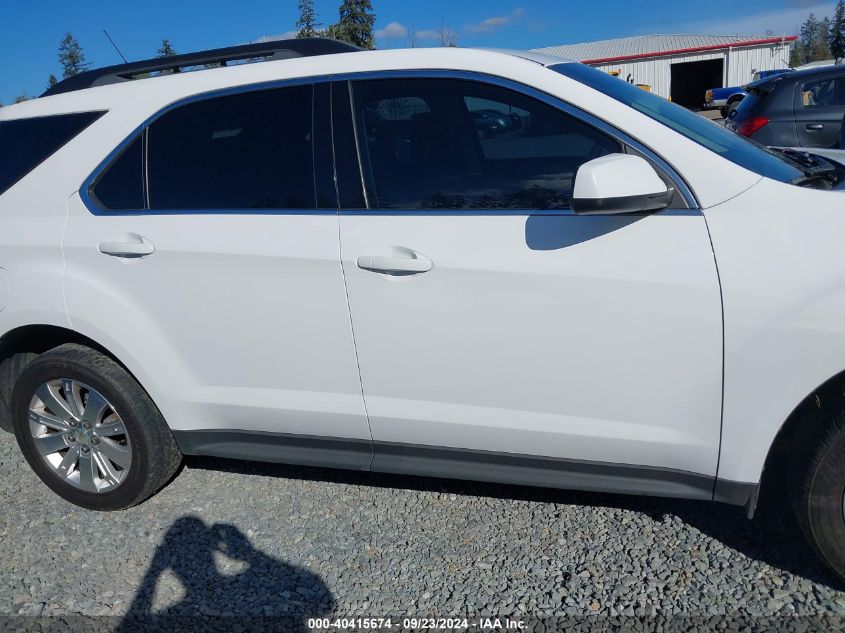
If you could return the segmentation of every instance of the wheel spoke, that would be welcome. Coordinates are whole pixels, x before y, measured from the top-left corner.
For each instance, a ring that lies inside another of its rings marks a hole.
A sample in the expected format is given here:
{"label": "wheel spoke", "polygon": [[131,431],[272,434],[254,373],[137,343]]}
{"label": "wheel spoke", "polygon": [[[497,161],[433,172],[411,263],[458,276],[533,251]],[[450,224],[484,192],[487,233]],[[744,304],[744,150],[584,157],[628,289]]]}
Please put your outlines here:
{"label": "wheel spoke", "polygon": [[76,465],[79,453],[79,446],[70,446],[62,461],[57,468],[59,475],[66,478],[72,467]]}
{"label": "wheel spoke", "polygon": [[107,418],[103,423],[94,427],[94,434],[100,437],[111,437],[126,434],[126,430],[121,420],[118,418],[110,422],[108,420],[111,418]]}
{"label": "wheel spoke", "polygon": [[66,432],[70,430],[70,426],[67,422],[56,417],[46,412],[40,413],[36,411],[30,410],[29,415],[30,423],[36,425],[42,425],[57,431]]}
{"label": "wheel spoke", "polygon": [[92,447],[91,452],[92,456],[92,460],[96,461],[98,467],[102,478],[106,480],[111,485],[116,485],[120,483],[120,476],[116,470],[115,470],[110,461],[98,448]]}
{"label": "wheel spoke", "polygon": [[80,419],[83,407],[81,400],[80,388],[79,384],[65,378],[62,382],[64,393],[64,398],[67,403],[72,414],[75,418]]}
{"label": "wheel spoke", "polygon": [[79,459],[80,487],[87,492],[97,492],[98,490],[95,480],[98,475],[98,469],[95,461],[91,456],[91,452],[85,453],[80,450]]}
{"label": "wheel spoke", "polygon": [[33,438],[38,452],[43,456],[49,455],[67,447],[64,434],[58,433],[50,433]]}
{"label": "wheel spoke", "polygon": [[106,457],[122,468],[128,468],[131,462],[131,453],[128,447],[120,445],[108,438],[103,438],[97,446],[98,450]]}
{"label": "wheel spoke", "polygon": [[45,383],[36,391],[36,395],[53,415],[63,420],[68,421],[74,418],[73,412],[68,404],[58,392],[58,388],[54,385],[50,383]]}
{"label": "wheel spoke", "polygon": [[95,425],[100,421],[104,412],[109,406],[105,398],[99,393],[90,389],[80,419],[89,423]]}

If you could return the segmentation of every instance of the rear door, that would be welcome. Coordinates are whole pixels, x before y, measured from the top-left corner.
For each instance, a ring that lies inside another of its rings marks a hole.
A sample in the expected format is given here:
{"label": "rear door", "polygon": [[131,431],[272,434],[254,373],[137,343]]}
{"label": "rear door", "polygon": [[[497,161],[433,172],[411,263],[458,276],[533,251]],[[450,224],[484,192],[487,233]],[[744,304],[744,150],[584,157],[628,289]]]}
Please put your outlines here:
{"label": "rear door", "polygon": [[800,146],[808,147],[831,148],[838,147],[843,116],[845,115],[845,73],[838,75],[814,79],[797,84],[795,111],[796,123]]}
{"label": "rear door", "polygon": [[[339,256],[337,201],[331,178],[328,83],[295,85],[223,95],[206,95],[168,110],[122,145],[102,173],[71,200],[64,240],[66,302],[74,327],[113,349],[148,388],[186,451],[368,468],[371,452]],[[328,165],[328,195],[316,191],[326,180],[315,164]]]}
{"label": "rear door", "polygon": [[[697,210],[684,209],[649,215],[576,216],[567,208],[575,173],[583,162],[612,152],[629,151],[621,141],[576,114],[562,111],[550,97],[483,76],[363,79],[352,83],[354,119],[367,188],[367,206],[341,210],[342,256],[365,398],[374,440],[374,469],[431,473],[531,483],[709,497],[716,468],[721,404],[721,305],[714,259],[704,219]],[[335,131],[344,130],[343,116],[335,119]]]}

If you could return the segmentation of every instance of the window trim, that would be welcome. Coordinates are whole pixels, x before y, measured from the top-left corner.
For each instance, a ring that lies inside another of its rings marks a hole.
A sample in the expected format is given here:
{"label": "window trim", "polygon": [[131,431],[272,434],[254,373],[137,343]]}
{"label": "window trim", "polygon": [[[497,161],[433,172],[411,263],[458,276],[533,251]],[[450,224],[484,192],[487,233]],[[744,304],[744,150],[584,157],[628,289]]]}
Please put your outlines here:
{"label": "window trim", "polygon": [[[659,166],[676,186],[688,208],[670,208],[655,212],[646,212],[630,215],[701,215],[700,206],[689,185],[669,163],[653,150],[638,140],[603,120],[555,96],[519,82],[480,72],[448,70],[390,70],[347,73],[335,75],[332,80],[339,82],[348,82],[352,91],[354,81],[365,81],[375,79],[411,79],[416,78],[439,79],[459,79],[484,83],[512,90],[558,109],[584,124],[592,127],[623,144],[631,147]],[[441,216],[464,215],[469,216],[502,215],[578,215],[570,209],[551,209],[547,210],[529,209],[396,209],[384,210],[368,208],[364,209],[341,209],[341,213],[353,215],[422,215]],[[362,183],[366,181],[367,176],[363,163],[359,158]],[[350,116],[355,122],[354,100],[350,98]],[[360,143],[356,132],[356,142]]]}
{"label": "window trim", "polygon": [[[387,210],[369,209],[228,209],[112,210],[101,208],[91,194],[91,188],[98,178],[136,137],[157,120],[172,110],[194,102],[237,94],[302,85],[316,85],[323,82],[350,83],[357,80],[428,78],[461,79],[491,84],[513,90],[557,108],[641,153],[660,167],[676,185],[688,208],[673,208],[633,215],[702,215],[698,201],[688,183],[673,166],[647,145],[605,121],[549,93],[516,81],[480,72],[459,70],[404,69],[398,70],[363,71],[277,80],[212,90],[180,99],[158,110],[139,125],[104,158],[84,181],[79,191],[83,203],[92,215],[107,216],[159,215],[333,215],[341,214],[360,215],[461,215],[470,216],[513,215],[517,216],[540,215],[577,215],[570,209],[541,210],[533,209],[468,210]],[[365,178],[362,163],[358,160],[362,186]],[[353,101],[349,98],[350,116],[354,122]],[[336,124],[332,110],[332,120],[326,123],[333,130]],[[334,158],[335,147],[333,139],[331,153]]]}
{"label": "window trim", "polygon": [[[145,137],[142,142],[144,155],[145,203],[149,206],[147,129],[153,124],[169,112],[193,103],[234,95],[296,86],[309,85],[313,87],[316,94],[316,85],[331,80],[331,76],[297,78],[218,89],[193,95],[176,101],[160,109],[146,119],[139,125],[104,158],[84,181],[79,190],[80,197],[84,205],[92,215],[101,216],[178,215],[337,215],[337,209],[304,208],[282,209],[240,209],[236,208],[206,209],[152,209],[114,210],[102,207],[92,191],[100,178],[121,155],[141,134]],[[312,146],[312,171],[316,187],[318,175],[314,169],[313,154],[318,151]],[[314,95],[311,101],[312,121],[312,136],[314,123]]]}

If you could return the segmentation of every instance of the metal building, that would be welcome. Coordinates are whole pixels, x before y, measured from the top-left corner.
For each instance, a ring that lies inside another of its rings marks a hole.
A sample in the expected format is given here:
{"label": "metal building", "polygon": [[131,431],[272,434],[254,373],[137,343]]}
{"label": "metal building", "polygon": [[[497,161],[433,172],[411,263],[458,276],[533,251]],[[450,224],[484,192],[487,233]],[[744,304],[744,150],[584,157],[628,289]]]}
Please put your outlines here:
{"label": "metal building", "polygon": [[653,92],[688,107],[700,107],[706,90],[710,88],[742,85],[751,81],[754,71],[787,68],[791,43],[797,39],[792,36],[646,35],[626,38],[540,48],[534,50],[579,61],[616,75],[632,83],[648,86]]}

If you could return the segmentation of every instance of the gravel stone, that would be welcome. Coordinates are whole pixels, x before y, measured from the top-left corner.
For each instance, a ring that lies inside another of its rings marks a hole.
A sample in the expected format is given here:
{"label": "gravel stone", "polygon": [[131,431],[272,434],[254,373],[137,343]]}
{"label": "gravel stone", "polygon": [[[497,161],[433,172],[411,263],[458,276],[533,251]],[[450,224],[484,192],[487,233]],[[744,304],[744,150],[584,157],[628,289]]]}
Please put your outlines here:
{"label": "gravel stone", "polygon": [[[586,616],[622,614],[630,616],[733,616],[751,618],[791,614],[841,616],[845,610],[844,587],[815,560],[788,515],[763,506],[754,522],[746,521],[743,509],[702,502],[583,493],[196,458],[189,459],[179,475],[152,499],[125,512],[95,513],[68,504],[48,490],[29,469],[10,434],[0,433],[0,615],[183,615],[206,619],[220,616],[287,617],[403,615]],[[242,619],[228,630],[252,630]]]}

